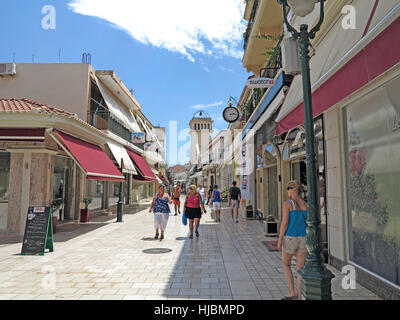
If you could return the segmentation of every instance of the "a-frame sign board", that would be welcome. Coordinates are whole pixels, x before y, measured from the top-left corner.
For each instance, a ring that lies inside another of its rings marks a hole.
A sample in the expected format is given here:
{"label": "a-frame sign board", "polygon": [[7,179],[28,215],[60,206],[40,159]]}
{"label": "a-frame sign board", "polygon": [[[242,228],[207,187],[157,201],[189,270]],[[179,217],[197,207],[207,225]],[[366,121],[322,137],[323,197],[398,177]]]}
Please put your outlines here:
{"label": "a-frame sign board", "polygon": [[47,248],[50,252],[54,251],[53,239],[52,218],[51,207],[29,207],[26,224],[21,255],[39,255],[43,256]]}

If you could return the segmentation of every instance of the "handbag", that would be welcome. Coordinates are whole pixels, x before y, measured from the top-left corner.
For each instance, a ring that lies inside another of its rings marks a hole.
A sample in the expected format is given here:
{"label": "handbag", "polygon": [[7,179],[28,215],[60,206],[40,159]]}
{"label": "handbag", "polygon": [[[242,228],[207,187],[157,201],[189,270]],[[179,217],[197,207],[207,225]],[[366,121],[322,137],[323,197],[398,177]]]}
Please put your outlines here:
{"label": "handbag", "polygon": [[185,225],[186,227],[187,223],[187,220],[185,212],[182,214],[182,221],[183,225]]}

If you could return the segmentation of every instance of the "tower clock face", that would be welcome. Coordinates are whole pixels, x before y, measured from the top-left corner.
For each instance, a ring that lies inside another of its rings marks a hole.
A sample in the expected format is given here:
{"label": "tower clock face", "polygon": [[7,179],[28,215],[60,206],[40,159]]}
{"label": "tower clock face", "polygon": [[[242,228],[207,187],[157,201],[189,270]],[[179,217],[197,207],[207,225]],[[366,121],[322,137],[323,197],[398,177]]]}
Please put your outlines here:
{"label": "tower clock face", "polygon": [[240,114],[238,109],[234,107],[228,107],[224,110],[223,115],[224,120],[230,123],[236,122],[239,118]]}

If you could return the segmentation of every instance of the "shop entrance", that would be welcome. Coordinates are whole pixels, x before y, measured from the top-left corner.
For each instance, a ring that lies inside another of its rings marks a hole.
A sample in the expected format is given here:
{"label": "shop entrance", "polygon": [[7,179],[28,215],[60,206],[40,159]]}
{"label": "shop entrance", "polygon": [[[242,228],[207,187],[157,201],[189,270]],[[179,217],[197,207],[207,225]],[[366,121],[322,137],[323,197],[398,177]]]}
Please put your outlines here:
{"label": "shop entrance", "polygon": [[9,191],[10,169],[10,153],[0,152],[0,229],[7,229],[8,207],[8,195]]}
{"label": "shop entrance", "polygon": [[[291,180],[296,180],[300,181],[302,185],[307,186],[307,178],[306,165],[305,160],[299,160],[295,162],[292,162],[291,167]],[[304,192],[304,198],[307,202],[307,192]]]}
{"label": "shop entrance", "polygon": [[275,220],[277,221],[279,220],[278,207],[278,191],[277,172],[277,168],[278,167],[274,166],[267,169],[268,183],[268,214],[274,216]]}
{"label": "shop entrance", "polygon": [[73,196],[73,163],[72,159],[67,158],[62,156],[56,155],[55,158],[54,170],[53,181],[53,200],[57,200],[57,199],[62,201],[62,205],[59,211],[58,220],[72,220],[73,218],[72,214]]}

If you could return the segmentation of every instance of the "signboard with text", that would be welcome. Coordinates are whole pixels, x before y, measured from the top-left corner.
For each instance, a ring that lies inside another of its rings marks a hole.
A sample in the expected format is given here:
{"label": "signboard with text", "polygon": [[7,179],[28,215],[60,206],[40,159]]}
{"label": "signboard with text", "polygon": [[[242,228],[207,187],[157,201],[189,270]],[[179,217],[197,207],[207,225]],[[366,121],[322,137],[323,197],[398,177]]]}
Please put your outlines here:
{"label": "signboard with text", "polygon": [[21,255],[44,255],[46,248],[53,252],[53,233],[52,226],[51,207],[29,207],[28,212],[26,223],[25,230]]}
{"label": "signboard with text", "polygon": [[246,82],[246,86],[249,88],[253,89],[260,88],[269,88],[274,86],[275,84],[275,80],[270,78],[264,78],[258,77],[260,78],[254,78],[250,79]]}

